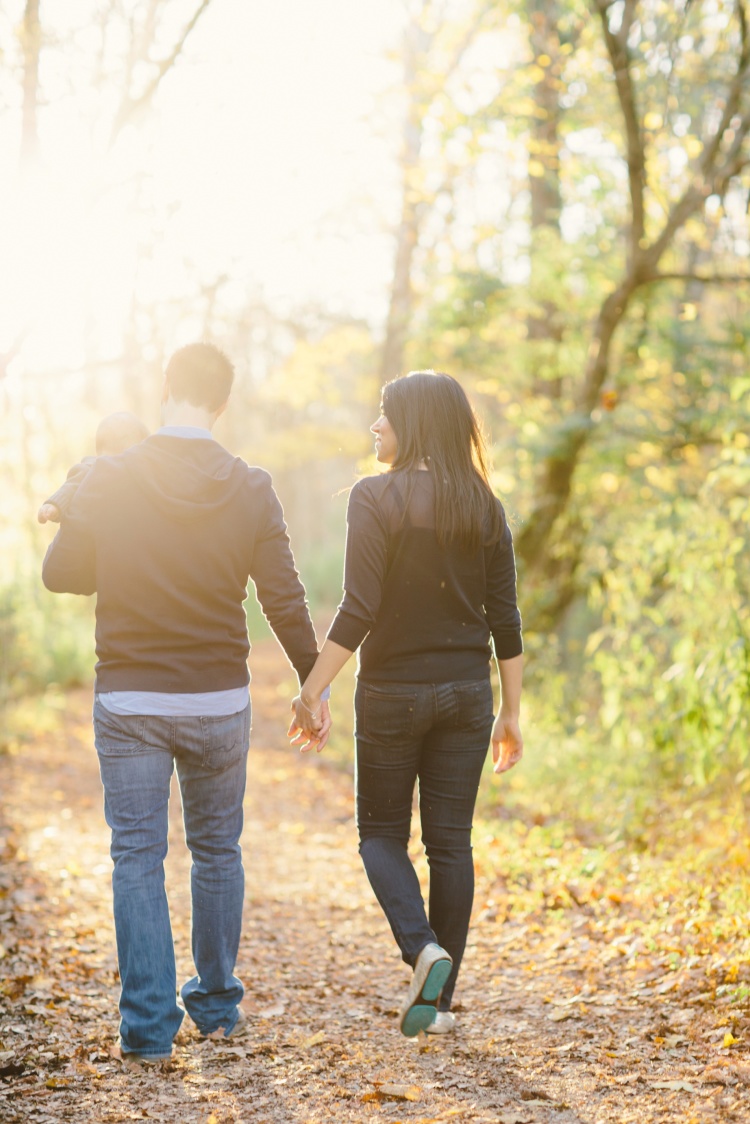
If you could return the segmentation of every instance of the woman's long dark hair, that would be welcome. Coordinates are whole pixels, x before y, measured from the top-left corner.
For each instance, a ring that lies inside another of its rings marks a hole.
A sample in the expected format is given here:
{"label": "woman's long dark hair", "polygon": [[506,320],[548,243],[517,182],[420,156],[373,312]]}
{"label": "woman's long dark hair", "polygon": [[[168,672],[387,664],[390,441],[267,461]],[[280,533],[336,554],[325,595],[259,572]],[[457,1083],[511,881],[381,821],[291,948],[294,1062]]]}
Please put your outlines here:
{"label": "woman's long dark hair", "polygon": [[393,429],[398,443],[398,452],[391,471],[417,470],[423,461],[434,476],[436,535],[441,546],[456,542],[474,553],[481,545],[498,541],[504,528],[502,513],[490,486],[485,444],[477,418],[462,386],[450,375],[427,370],[415,372],[387,383],[382,390],[382,409]]}

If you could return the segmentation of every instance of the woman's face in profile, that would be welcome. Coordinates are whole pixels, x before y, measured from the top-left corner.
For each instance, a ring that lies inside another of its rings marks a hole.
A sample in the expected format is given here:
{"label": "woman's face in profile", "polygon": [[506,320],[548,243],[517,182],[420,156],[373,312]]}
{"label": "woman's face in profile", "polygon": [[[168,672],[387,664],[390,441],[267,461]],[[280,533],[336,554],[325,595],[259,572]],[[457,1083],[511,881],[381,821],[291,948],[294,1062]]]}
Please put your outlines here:
{"label": "woman's face in profile", "polygon": [[398,444],[395,433],[386,416],[381,412],[380,416],[370,428],[375,435],[375,451],[377,459],[380,463],[389,465],[393,464],[397,456]]}

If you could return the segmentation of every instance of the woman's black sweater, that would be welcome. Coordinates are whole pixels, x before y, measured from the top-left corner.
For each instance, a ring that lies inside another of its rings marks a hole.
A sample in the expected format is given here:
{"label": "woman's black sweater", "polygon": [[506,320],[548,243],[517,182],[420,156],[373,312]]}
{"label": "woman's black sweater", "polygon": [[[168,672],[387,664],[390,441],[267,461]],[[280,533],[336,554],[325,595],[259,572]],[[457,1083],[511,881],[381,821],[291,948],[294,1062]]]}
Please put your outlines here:
{"label": "woman's black sweater", "polygon": [[431,471],[391,472],[362,479],[352,489],[348,505],[344,597],[328,634],[329,639],[352,651],[359,648],[359,675],[366,681],[437,682],[486,678],[493,648],[500,661],[522,653],[521,621],[516,599],[516,573],[511,531],[503,514],[503,533],[499,541],[471,553],[456,544],[441,548],[436,535],[434,481]]}

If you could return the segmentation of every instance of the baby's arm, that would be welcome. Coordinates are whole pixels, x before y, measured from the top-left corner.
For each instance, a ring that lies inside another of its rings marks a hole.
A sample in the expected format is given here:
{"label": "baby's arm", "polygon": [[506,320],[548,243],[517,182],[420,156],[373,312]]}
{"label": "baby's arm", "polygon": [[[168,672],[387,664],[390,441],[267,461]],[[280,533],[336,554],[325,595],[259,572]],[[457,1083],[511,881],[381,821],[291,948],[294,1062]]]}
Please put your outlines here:
{"label": "baby's arm", "polygon": [[69,470],[65,483],[45,501],[39,509],[37,517],[39,522],[43,524],[48,521],[59,523],[62,517],[67,511],[78,488],[89,472],[96,458],[89,455]]}
{"label": "baby's arm", "polygon": [[39,523],[43,524],[49,521],[56,523],[60,523],[60,511],[56,504],[46,501],[39,509],[37,517]]}

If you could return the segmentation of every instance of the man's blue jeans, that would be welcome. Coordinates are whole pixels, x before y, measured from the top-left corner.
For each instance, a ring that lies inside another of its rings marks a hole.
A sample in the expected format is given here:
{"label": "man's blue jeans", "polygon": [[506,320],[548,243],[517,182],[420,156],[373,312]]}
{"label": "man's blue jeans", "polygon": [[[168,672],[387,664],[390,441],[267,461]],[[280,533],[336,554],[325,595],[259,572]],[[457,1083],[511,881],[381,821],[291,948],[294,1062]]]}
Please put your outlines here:
{"label": "man's blue jeans", "polygon": [[[472,820],[479,783],[490,740],[493,720],[493,694],[489,678],[478,681],[458,681],[435,684],[405,683],[375,683],[359,681],[355,694],[357,819],[361,855],[369,881],[385,913],[405,961],[412,966],[425,945],[434,941],[451,954],[453,966],[438,1003],[441,1010],[449,1010],[466,943],[474,893],[474,875],[471,840]],[[429,917],[426,912],[419,881],[408,854],[414,783],[418,782],[422,837],[430,870]]]}
{"label": "man's blue jeans", "polygon": [[168,811],[171,778],[175,762],[180,785],[187,845],[192,853],[192,953],[197,974],[180,991],[187,1011],[203,1034],[235,1025],[244,988],[234,971],[240,938],[245,879],[239,842],[243,824],[243,801],[250,728],[250,706],[233,716],[201,717],[122,716],[111,713],[97,700],[94,706],[94,733],[104,791],[105,816],[112,833],[114,917],[122,991],[120,1033],[123,1052],[147,1055],[168,1055],[184,1014],[176,1002],[176,968],[163,865],[167,851]]}

